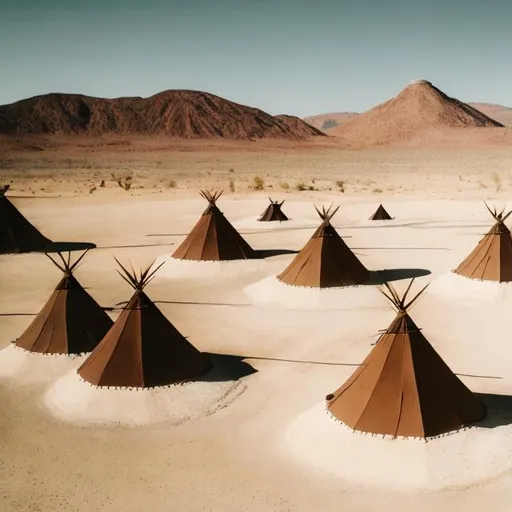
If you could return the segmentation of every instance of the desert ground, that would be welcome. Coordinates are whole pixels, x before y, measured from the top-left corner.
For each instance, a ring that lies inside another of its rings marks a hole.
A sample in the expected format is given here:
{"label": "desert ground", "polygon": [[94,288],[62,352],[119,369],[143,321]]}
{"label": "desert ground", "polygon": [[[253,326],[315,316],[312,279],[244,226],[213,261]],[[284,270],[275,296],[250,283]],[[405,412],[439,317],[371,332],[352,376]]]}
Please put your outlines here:
{"label": "desert ground", "polygon": [[[429,477],[418,478],[418,485],[402,486],[399,475],[416,474],[421,463],[411,456],[395,469],[395,483],[373,470],[372,479],[351,478],[350,465],[357,465],[358,476],[378,464],[366,446],[359,460],[347,459],[337,437],[325,438],[321,420],[315,437],[316,419],[300,420],[349,377],[395,314],[376,289],[368,291],[369,302],[355,304],[342,291],[332,296],[328,309],[305,301],[295,308],[280,300],[255,302],[246,289],[279,272],[292,260],[294,254],[282,254],[239,267],[236,272],[165,274],[165,264],[146,291],[178,329],[201,351],[243,357],[239,395],[206,415],[181,422],[163,422],[140,426],[78,424],[56,418],[46,406],[45,396],[54,383],[77,364],[73,359],[57,367],[42,358],[18,371],[0,358],[0,482],[0,510],[7,511],[137,512],[142,510],[296,512],[351,510],[356,512],[407,509],[417,511],[509,511],[512,494],[512,457],[509,452],[511,411],[503,405],[495,415],[500,421],[486,423],[489,442],[476,441],[477,451],[457,440],[461,433],[443,439],[454,458],[446,457],[447,479],[429,487]],[[197,191],[204,187],[225,189],[218,206],[255,249],[300,250],[319,222],[312,205],[342,205],[332,223],[368,269],[397,271],[402,277],[418,275],[415,290],[455,268],[493,224],[482,200],[498,207],[512,204],[512,153],[508,146],[350,151],[339,149],[332,141],[310,142],[200,143],[167,144],[163,141],[84,140],[78,148],[41,139],[29,145],[1,146],[0,179],[11,184],[10,199],[48,238],[60,241],[85,241],[97,243],[75,275],[101,305],[110,306],[129,298],[131,290],[117,274],[114,257],[139,267],[174,251],[206,206]],[[500,301],[452,298],[447,289],[432,294],[428,290],[410,313],[433,346],[470,389],[479,394],[511,395],[509,297]],[[60,274],[42,254],[0,255],[0,348],[5,348],[25,329],[58,282]],[[293,227],[259,225],[254,221],[268,204],[267,196],[286,201],[282,209],[293,219]],[[366,220],[381,201],[395,219],[385,224]],[[326,462],[329,452],[339,459],[339,470]],[[394,281],[397,288],[403,291],[409,279]]]}

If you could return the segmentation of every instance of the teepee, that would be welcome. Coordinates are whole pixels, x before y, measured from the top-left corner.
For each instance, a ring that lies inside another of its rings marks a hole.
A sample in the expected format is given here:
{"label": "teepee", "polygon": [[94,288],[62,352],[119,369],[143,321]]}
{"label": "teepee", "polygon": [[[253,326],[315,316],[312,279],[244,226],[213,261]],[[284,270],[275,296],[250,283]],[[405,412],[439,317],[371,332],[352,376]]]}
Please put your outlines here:
{"label": "teepee", "polygon": [[333,416],[354,430],[397,437],[413,437],[426,438],[457,430],[469,424],[483,420],[486,415],[486,408],[449,368],[430,344],[408,314],[408,309],[418,298],[425,288],[407,303],[407,295],[413,282],[413,278],[402,298],[389,284],[385,284],[389,293],[382,292],[397,310],[396,318],[378,340],[375,346],[363,362],[347,381],[332,394],[327,396],[327,408]]}
{"label": "teepee", "polygon": [[285,201],[274,201],[269,197],[270,204],[268,206],[258,220],[261,221],[286,221],[290,219],[283,213],[281,208]]}
{"label": "teepee", "polygon": [[169,321],[145,293],[144,289],[161,265],[151,272],[152,265],[138,275],[133,270],[129,271],[116,260],[122,271],[117,273],[134,288],[135,292],[112,327],[91,354],[78,369],[78,374],[85,380],[96,386],[136,387],[145,388],[179,383],[197,378],[208,371],[211,365],[207,357],[196,349]]}
{"label": "teepee", "polygon": [[87,250],[71,265],[71,253],[66,260],[61,253],[57,253],[61,261],[57,261],[47,254],[48,258],[63,272],[63,276],[52,294],[42,309],[25,331],[14,343],[19,347],[32,352],[48,354],[80,354],[92,351],[111,327],[113,323],[111,319],[74,277],[73,273],[87,252]]}
{"label": "teepee", "polygon": [[204,261],[215,261],[249,259],[256,258],[257,254],[242,237],[217,207],[216,202],[223,192],[217,192],[201,191],[200,193],[208,202],[208,206],[197,223],[171,257],[178,259]]}
{"label": "teepee", "polygon": [[381,203],[379,206],[373,214],[369,219],[370,220],[391,220],[392,218],[383,206]]}
{"label": "teepee", "polygon": [[21,253],[36,251],[44,251],[52,242],[41,234],[20,212],[11,202],[5,194],[11,185],[6,185],[0,188],[0,254]]}
{"label": "teepee", "polygon": [[492,211],[485,202],[487,208],[496,221],[490,230],[479,242],[475,248],[466,258],[453,272],[465,277],[487,281],[504,282],[508,282],[512,281],[512,240],[510,231],[505,224],[505,220],[511,215],[512,210],[505,214],[504,210],[498,213],[496,209]]}
{"label": "teepee", "polygon": [[347,286],[363,284],[369,277],[369,272],[345,243],[331,224],[330,221],[340,207],[333,210],[332,205],[326,210],[323,206],[321,211],[315,207],[317,212],[323,221],[303,248],[296,256],[289,266],[276,278],[281,281],[290,285],[322,288]]}

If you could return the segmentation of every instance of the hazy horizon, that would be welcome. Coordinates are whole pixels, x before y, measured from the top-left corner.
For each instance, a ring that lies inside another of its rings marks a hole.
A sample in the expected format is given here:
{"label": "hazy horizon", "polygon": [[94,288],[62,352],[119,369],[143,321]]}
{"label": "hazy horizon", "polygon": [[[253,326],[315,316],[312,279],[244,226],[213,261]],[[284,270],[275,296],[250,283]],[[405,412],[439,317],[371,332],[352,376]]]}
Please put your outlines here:
{"label": "hazy horizon", "polygon": [[271,114],[287,113],[303,117],[332,112],[362,112],[394,96],[414,79],[425,78],[449,95],[466,102],[479,102],[512,106],[512,69],[505,64],[512,45],[512,34],[508,27],[512,14],[512,3],[508,0],[433,0],[429,3],[400,0],[360,0],[357,4],[340,0],[246,0],[242,2],[234,0],[77,0],[71,3],[60,0],[0,0],[0,68],[3,72],[0,84],[0,105],[51,92],[78,93],[96,97],[149,96],[168,89],[188,89],[205,91],[242,104],[257,107]]}

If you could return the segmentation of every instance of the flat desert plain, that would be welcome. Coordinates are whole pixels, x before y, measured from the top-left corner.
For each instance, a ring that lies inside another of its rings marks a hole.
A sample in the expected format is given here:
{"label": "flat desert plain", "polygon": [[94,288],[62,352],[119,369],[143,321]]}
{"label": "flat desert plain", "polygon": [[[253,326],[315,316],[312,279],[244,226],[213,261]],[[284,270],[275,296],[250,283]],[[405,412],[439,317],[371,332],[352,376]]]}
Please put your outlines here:
{"label": "flat desert plain", "polygon": [[[194,143],[171,146],[121,141],[114,144],[70,147],[7,149],[2,153],[2,183],[11,182],[10,199],[45,235],[54,240],[97,243],[75,275],[103,307],[128,300],[132,290],[117,274],[114,257],[137,268],[172,253],[207,206],[197,192],[202,186],[226,190],[217,205],[255,249],[275,250],[275,256],[232,265],[179,266],[168,259],[146,290],[162,311],[196,347],[230,363],[220,380],[239,381],[235,391],[191,415],[185,404],[174,403],[174,416],[167,419],[156,401],[133,410],[130,422],[119,421],[119,405],[102,406],[102,422],[87,421],[87,405],[80,412],[82,419],[51,400],[52,391],[80,363],[75,359],[55,361],[52,356],[32,357],[21,363],[7,350],[0,351],[0,509],[4,511],[175,511],[278,512],[409,510],[420,511],[509,511],[512,497],[512,406],[507,396],[512,394],[510,311],[512,300],[506,292],[497,296],[447,284],[434,286],[469,253],[494,222],[483,204],[512,207],[512,154],[509,148],[342,151],[328,143],[221,144],[197,150]],[[307,295],[271,281],[291,260],[308,239],[320,221],[312,205],[342,205],[332,223],[368,269],[383,270],[401,292],[415,275],[414,290],[433,282],[410,313],[425,335],[460,379],[489,404],[490,415],[483,425],[432,441],[378,439],[353,433],[331,419],[321,407],[326,395],[342,384],[369,352],[378,335],[394,319],[394,312],[374,286]],[[60,273],[42,254],[0,255],[0,348],[5,348],[23,332],[60,280]],[[282,209],[293,220],[276,226],[255,222],[268,204],[267,196],[286,201]],[[366,220],[381,202],[395,219],[384,223]],[[200,390],[206,397],[218,382],[202,382]],[[73,401],[72,387],[65,398]]]}

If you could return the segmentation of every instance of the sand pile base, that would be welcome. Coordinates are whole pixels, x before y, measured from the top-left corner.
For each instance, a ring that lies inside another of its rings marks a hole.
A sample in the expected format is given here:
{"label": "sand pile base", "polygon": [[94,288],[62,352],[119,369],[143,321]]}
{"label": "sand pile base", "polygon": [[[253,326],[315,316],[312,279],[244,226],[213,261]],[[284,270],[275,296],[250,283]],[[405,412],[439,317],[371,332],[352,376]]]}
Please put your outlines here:
{"label": "sand pile base", "polygon": [[82,379],[73,369],[55,382],[44,396],[44,406],[53,416],[60,420],[73,423],[107,426],[111,425],[140,426],[164,423],[177,425],[212,414],[225,407],[244,391],[245,385],[240,381],[208,382],[201,381],[163,387],[143,389],[110,388],[94,386]]}
{"label": "sand pile base", "polygon": [[287,309],[332,310],[381,308],[383,303],[382,295],[375,286],[353,286],[334,288],[318,288],[294,286],[283,283],[273,275],[244,288],[244,292],[254,304],[262,306],[271,306]]}
{"label": "sand pile base", "polygon": [[200,279],[216,277],[226,277],[233,278],[255,272],[265,267],[265,261],[257,259],[245,260],[219,261],[197,261],[176,259],[168,255],[163,255],[158,257],[155,263],[155,267],[163,263],[156,276],[166,278],[175,278]]}
{"label": "sand pile base", "polygon": [[[314,230],[318,226],[313,223],[309,224],[304,219],[300,220],[290,219],[287,221],[258,221],[258,217],[248,217],[232,222],[233,226],[239,230],[248,230],[256,232],[271,230],[287,229],[288,230],[303,229],[305,230],[310,229]],[[244,236],[251,233],[243,233]]]}
{"label": "sand pile base", "polygon": [[339,477],[349,482],[368,487],[381,487],[403,490],[436,490],[486,482],[512,468],[512,425],[491,428],[473,427],[429,440],[392,438],[354,432],[333,417],[326,409],[324,401],[313,408],[301,414],[286,431],[283,447],[288,454],[317,471]]}
{"label": "sand pile base", "polygon": [[427,293],[442,296],[448,298],[466,301],[508,302],[512,300],[512,283],[502,283],[491,281],[486,281],[464,277],[450,271],[440,276],[431,283],[427,289]]}
{"label": "sand pile base", "polygon": [[61,376],[72,368],[76,368],[88,355],[44,354],[31,352],[21,348],[12,343],[8,346],[0,351],[0,378],[21,381],[26,384],[37,382],[44,382],[52,379]]}

